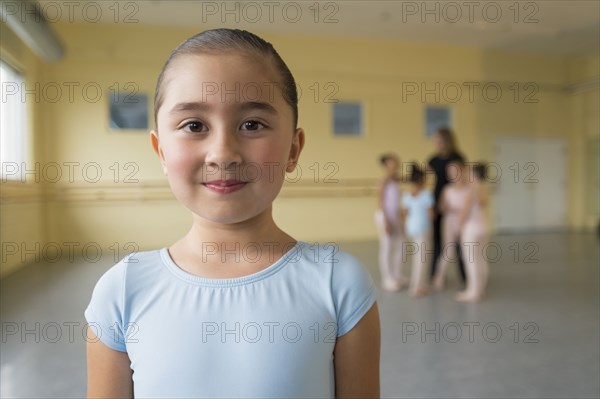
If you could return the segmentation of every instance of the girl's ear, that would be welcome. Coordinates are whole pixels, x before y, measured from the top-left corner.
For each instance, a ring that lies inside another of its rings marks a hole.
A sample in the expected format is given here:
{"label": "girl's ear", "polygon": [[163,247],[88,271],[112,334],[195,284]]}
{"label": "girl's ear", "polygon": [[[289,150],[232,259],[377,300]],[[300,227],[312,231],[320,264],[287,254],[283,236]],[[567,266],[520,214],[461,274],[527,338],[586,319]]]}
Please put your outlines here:
{"label": "girl's ear", "polygon": [[167,175],[167,171],[165,159],[159,141],[158,133],[154,130],[153,129],[150,133],[152,146],[157,155],[158,155],[162,165],[164,174]]}
{"label": "girl's ear", "polygon": [[295,132],[293,139],[291,148],[290,150],[288,162],[286,168],[286,172],[293,172],[297,163],[301,152],[304,146],[305,141],[304,132],[302,128],[298,128]]}

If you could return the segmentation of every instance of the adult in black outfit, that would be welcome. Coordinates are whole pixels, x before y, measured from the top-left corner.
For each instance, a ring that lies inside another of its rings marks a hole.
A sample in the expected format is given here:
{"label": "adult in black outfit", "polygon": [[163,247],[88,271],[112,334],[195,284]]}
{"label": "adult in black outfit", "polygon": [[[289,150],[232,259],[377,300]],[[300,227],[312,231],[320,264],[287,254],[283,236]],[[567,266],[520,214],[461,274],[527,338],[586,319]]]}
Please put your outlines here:
{"label": "adult in black outfit", "polygon": [[[457,149],[455,144],[454,135],[450,128],[445,127],[437,130],[433,137],[436,153],[428,162],[428,166],[429,170],[434,172],[436,179],[434,192],[435,208],[435,214],[433,224],[434,255],[432,265],[430,269],[432,278],[435,274],[438,258],[442,251],[442,231],[441,226],[443,218],[443,214],[439,211],[438,206],[443,187],[449,183],[446,172],[446,168],[449,163],[455,160],[460,160],[464,162],[464,157]],[[457,256],[459,264],[459,270],[463,283],[467,281],[459,243],[457,243]]]}

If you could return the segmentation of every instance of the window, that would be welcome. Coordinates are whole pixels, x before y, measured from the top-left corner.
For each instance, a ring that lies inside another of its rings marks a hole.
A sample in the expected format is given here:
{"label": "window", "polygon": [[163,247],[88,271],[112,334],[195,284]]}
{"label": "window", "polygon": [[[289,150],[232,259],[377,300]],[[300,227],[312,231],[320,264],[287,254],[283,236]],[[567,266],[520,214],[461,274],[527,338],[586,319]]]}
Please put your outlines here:
{"label": "window", "polygon": [[334,135],[345,136],[359,136],[363,135],[363,108],[361,103],[355,102],[339,102],[333,104],[333,125]]}
{"label": "window", "polygon": [[449,107],[441,106],[427,106],[425,110],[425,115],[426,137],[431,137],[439,128],[444,127],[451,127],[451,110]]}
{"label": "window", "polygon": [[[11,179],[19,179],[21,175],[14,173],[14,170],[18,170],[26,160],[27,148],[26,105],[21,95],[24,84],[23,78],[19,73],[4,62],[0,61],[0,81],[1,87],[0,116],[0,160],[1,164],[0,173],[2,180]],[[6,172],[11,170],[11,174]]]}
{"label": "window", "polygon": [[145,94],[132,93],[116,91],[112,91],[110,97],[110,128],[114,130],[127,129],[140,129],[144,131],[148,129],[148,96]]}

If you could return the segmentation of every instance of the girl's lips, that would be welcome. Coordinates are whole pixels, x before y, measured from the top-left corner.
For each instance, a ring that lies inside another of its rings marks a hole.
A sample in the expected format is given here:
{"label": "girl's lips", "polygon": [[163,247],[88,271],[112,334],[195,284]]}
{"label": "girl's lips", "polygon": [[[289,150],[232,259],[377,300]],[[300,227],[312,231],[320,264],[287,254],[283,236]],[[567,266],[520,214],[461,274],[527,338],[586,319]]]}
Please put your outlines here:
{"label": "girl's lips", "polygon": [[239,190],[243,188],[248,183],[241,181],[215,181],[213,182],[201,183],[206,187],[212,191],[221,194],[226,194],[234,192]]}

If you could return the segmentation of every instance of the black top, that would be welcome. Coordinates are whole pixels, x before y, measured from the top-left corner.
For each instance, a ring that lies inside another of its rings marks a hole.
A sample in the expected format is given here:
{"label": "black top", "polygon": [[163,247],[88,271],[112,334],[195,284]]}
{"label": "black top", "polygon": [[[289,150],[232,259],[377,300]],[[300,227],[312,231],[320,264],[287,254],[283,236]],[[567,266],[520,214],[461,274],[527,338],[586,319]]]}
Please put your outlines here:
{"label": "black top", "polygon": [[435,204],[437,205],[439,201],[442,191],[445,185],[449,183],[447,175],[446,170],[447,165],[453,161],[458,160],[464,162],[464,157],[459,153],[456,152],[445,159],[437,155],[430,159],[428,163],[435,173],[436,177],[436,181],[435,185],[434,194]]}

